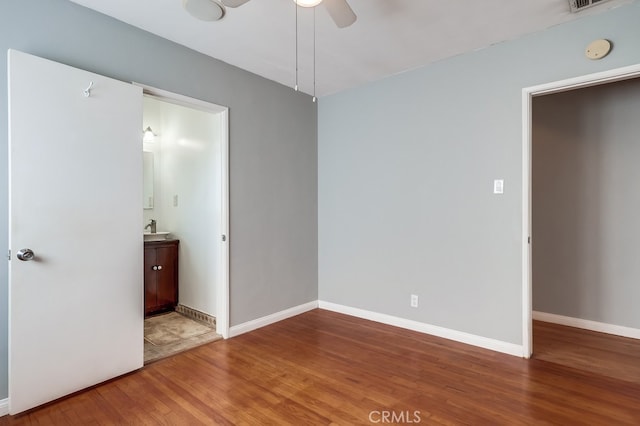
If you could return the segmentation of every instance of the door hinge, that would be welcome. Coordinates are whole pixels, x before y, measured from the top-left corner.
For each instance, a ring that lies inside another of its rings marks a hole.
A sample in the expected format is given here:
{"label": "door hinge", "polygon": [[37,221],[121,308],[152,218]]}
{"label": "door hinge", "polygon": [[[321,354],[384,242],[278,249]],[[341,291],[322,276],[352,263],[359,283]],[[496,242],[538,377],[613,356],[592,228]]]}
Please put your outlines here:
{"label": "door hinge", "polygon": [[8,251],[7,259],[10,260],[11,260],[11,253],[12,255],[11,250],[10,248]]}
{"label": "door hinge", "polygon": [[528,240],[528,244],[532,243],[531,242],[531,238],[529,235]]}
{"label": "door hinge", "polygon": [[222,241],[225,242],[226,242],[227,238],[225,234],[222,234]]}

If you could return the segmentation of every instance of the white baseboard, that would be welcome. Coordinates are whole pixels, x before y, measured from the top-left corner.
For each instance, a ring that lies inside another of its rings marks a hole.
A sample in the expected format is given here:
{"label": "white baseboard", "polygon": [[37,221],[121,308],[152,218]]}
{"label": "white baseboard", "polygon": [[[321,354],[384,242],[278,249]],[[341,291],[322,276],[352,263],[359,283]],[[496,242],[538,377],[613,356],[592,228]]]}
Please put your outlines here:
{"label": "white baseboard", "polygon": [[584,329],[599,332],[631,338],[640,339],[640,329],[604,323],[583,319],[570,317],[554,314],[536,311],[532,311],[532,318],[535,320]]}
{"label": "white baseboard", "polygon": [[524,350],[523,346],[449,329],[416,321],[379,313],[346,306],[324,301],[318,301],[319,308],[373,321],[419,332],[467,344],[503,353],[524,358]]}
{"label": "white baseboard", "polygon": [[229,328],[229,337],[234,337],[257,329],[274,323],[300,314],[318,308],[318,300],[297,306],[263,317],[237,325]]}
{"label": "white baseboard", "polygon": [[9,414],[9,399],[7,398],[0,400],[0,417],[4,416]]}

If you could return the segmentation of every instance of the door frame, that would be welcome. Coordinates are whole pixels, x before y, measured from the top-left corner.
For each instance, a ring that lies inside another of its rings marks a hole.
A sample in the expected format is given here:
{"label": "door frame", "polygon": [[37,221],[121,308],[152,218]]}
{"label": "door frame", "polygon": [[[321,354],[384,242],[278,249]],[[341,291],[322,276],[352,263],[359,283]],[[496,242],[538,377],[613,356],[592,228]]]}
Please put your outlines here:
{"label": "door frame", "polygon": [[640,77],[640,64],[637,64],[595,73],[533,86],[522,89],[522,219],[522,336],[523,358],[530,358],[533,352],[533,337],[532,326],[533,322],[532,291],[532,267],[531,248],[533,243],[531,239],[532,203],[531,199],[532,179],[531,171],[532,167],[531,151],[532,147],[532,101],[533,97],[552,94],[631,79]]}
{"label": "door frame", "polygon": [[215,114],[221,114],[221,147],[220,151],[221,159],[221,235],[214,236],[219,242],[221,246],[219,262],[222,267],[218,275],[219,282],[216,288],[216,332],[225,339],[229,337],[229,261],[230,257],[229,252],[229,126],[229,108],[224,106],[205,101],[138,83],[132,82],[143,89],[143,95],[151,96],[162,101]]}

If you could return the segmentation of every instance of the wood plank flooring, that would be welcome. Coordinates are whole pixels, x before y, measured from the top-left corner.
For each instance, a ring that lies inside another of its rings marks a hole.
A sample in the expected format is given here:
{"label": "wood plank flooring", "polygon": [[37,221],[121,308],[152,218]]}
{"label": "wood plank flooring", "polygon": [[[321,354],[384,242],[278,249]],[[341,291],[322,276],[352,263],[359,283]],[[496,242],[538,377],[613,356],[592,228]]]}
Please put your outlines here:
{"label": "wood plank flooring", "polygon": [[[481,424],[562,424],[609,425],[640,424],[640,384],[596,371],[587,363],[560,363],[538,358],[526,360],[442,339],[321,310],[316,310],[232,339],[215,342],[151,364],[139,371],[20,416],[0,418],[0,425],[61,425],[160,424],[183,425],[212,424],[282,425],[342,425],[398,423],[440,425]],[[593,363],[617,363],[616,354]],[[564,330],[569,340],[572,330]]]}
{"label": "wood plank flooring", "polygon": [[542,322],[534,321],[533,333],[534,337],[534,358],[566,366],[588,371],[616,379],[640,384],[640,341],[636,339],[618,337],[607,334]]}

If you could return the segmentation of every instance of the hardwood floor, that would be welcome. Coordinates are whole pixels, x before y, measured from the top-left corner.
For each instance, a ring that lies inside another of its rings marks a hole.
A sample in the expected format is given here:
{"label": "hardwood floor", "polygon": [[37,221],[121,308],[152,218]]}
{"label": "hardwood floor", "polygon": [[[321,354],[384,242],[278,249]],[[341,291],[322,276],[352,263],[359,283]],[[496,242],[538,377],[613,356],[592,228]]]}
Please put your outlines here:
{"label": "hardwood floor", "polygon": [[566,366],[588,371],[616,379],[640,384],[640,341],[636,339],[624,338],[582,329],[573,328],[550,323],[534,321],[533,333],[534,337],[534,358]]}
{"label": "hardwood floor", "polygon": [[[0,418],[0,425],[36,424],[41,425],[163,424],[184,425],[204,424],[295,425],[351,424],[398,423],[459,425],[464,424],[562,424],[619,425],[640,423],[640,384],[596,371],[589,363],[568,365],[538,358],[525,360],[413,332],[321,310],[316,310],[229,340],[215,342],[154,363],[137,372],[20,416]],[[613,355],[598,362],[616,364],[618,357]]]}

